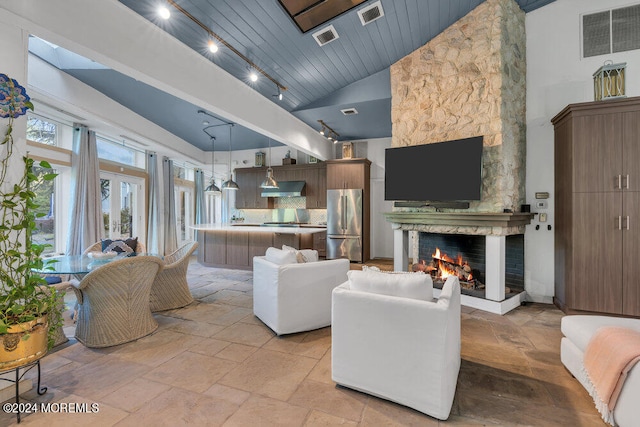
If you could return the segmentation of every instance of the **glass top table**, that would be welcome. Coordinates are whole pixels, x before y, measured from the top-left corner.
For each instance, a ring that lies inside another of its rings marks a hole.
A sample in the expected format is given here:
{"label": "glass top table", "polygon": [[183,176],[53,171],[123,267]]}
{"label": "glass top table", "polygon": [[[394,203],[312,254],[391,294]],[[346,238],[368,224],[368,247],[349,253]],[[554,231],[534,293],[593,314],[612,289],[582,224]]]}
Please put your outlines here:
{"label": "glass top table", "polygon": [[[63,274],[84,275],[110,262],[126,258],[133,255],[129,253],[123,253],[111,258],[106,259],[102,258],[100,259],[92,258],[86,255],[69,255],[52,257],[44,259],[44,268],[40,270],[33,270],[42,274]],[[142,255],[154,256],[162,258],[159,254],[148,254],[135,254],[134,256],[144,256]]]}

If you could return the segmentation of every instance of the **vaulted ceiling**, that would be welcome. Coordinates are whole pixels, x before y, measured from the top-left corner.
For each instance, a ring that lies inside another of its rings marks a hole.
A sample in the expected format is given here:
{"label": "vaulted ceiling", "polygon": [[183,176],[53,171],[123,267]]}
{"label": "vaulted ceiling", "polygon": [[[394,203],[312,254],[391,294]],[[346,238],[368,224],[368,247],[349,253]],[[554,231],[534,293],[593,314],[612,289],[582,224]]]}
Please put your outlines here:
{"label": "vaulted ceiling", "polygon": [[[423,45],[480,4],[483,0],[379,0],[384,16],[365,25],[360,22],[358,11],[373,4],[373,0],[366,1],[303,33],[278,0],[171,0],[167,6],[172,16],[167,20],[160,19],[157,13],[158,0],[118,0],[124,5],[180,40],[185,46],[200,53],[225,70],[317,130],[321,128],[317,120],[322,120],[339,134],[339,140],[367,139],[391,136],[391,99],[389,77],[389,66]],[[119,73],[37,40],[30,42],[30,50],[52,64],[183,139],[204,150],[210,150],[210,139],[202,131],[203,114],[197,112],[201,108]],[[234,130],[233,150],[267,147],[268,138],[239,126]],[[331,24],[339,37],[321,47],[311,35]],[[253,66],[260,68],[282,86],[283,100],[278,100],[278,85],[263,75],[254,83],[247,78]],[[523,10],[528,13],[554,0],[516,0]],[[218,42],[220,48],[217,53],[209,52],[207,44],[212,32],[229,45]],[[299,8],[312,8],[326,2],[290,0],[283,3],[300,3]],[[215,150],[229,150],[228,142],[223,135]],[[354,107],[359,114],[344,115],[341,110]],[[351,1],[339,0],[343,5]]]}

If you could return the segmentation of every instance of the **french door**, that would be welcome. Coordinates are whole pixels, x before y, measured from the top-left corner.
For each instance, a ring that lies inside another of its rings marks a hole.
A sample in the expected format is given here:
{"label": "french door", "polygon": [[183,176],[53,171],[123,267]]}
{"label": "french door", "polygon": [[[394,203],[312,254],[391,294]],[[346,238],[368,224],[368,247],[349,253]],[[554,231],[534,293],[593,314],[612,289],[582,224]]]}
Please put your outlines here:
{"label": "french door", "polygon": [[192,186],[175,184],[176,216],[176,229],[177,233],[178,247],[181,247],[185,242],[194,240],[194,231],[191,227],[194,223],[194,189]]}
{"label": "french door", "polygon": [[111,239],[124,239],[137,236],[140,242],[146,241],[146,231],[144,227],[145,198],[144,191],[145,180],[142,178],[106,172],[101,172],[101,201],[105,237]]}

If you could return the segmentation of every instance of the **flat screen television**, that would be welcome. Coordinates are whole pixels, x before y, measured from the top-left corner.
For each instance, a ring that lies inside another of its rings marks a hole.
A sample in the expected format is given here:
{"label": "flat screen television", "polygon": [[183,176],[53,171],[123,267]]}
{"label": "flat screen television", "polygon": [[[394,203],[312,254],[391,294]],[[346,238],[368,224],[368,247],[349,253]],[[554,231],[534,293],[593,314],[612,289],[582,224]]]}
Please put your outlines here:
{"label": "flat screen television", "polygon": [[385,149],[385,200],[404,201],[469,201],[481,199],[482,183],[482,164],[483,136],[469,138],[444,142]]}

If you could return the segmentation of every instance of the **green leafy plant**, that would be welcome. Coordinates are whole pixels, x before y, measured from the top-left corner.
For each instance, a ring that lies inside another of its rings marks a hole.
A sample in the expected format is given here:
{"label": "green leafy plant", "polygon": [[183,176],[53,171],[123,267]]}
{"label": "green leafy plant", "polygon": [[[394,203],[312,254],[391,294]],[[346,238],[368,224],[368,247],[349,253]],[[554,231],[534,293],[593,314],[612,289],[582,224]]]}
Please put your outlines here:
{"label": "green leafy plant", "polygon": [[[0,335],[6,334],[10,327],[39,318],[45,314],[49,314],[49,347],[53,342],[53,332],[62,320],[56,304],[56,294],[55,289],[47,287],[45,279],[33,270],[45,270],[45,264],[41,256],[46,245],[31,243],[31,235],[36,229],[36,218],[46,214],[35,214],[38,207],[35,201],[36,195],[32,190],[37,184],[55,179],[55,173],[36,174],[33,172],[34,160],[23,156],[24,169],[22,175],[9,179],[14,171],[9,172],[10,163],[15,163],[14,152],[13,125],[15,119],[33,107],[24,87],[20,86],[17,81],[4,74],[0,74],[0,117],[9,119],[0,147]],[[52,166],[42,160],[40,167],[50,169]],[[28,339],[29,335],[25,334],[22,339]]]}

